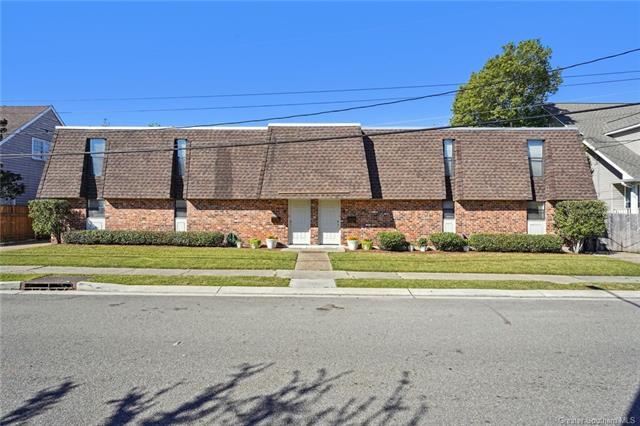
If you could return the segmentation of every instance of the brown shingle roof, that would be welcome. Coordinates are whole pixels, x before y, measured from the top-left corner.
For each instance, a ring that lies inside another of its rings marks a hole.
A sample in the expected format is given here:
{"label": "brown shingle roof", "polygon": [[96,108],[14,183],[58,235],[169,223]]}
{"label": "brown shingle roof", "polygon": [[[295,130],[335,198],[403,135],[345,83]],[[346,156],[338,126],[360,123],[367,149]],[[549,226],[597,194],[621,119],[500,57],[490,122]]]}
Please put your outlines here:
{"label": "brown shingle roof", "polygon": [[[74,155],[70,156],[56,155],[52,155],[48,161],[43,172],[44,176],[41,180],[38,193],[38,197],[43,198],[77,198],[81,197],[81,191],[83,184],[84,155]],[[56,130],[54,137],[53,154],[85,152],[86,138],[86,130],[65,130]]]}
{"label": "brown shingle roof", "polygon": [[[142,154],[124,153],[116,153],[107,155],[105,159],[104,172],[104,198],[170,198],[172,177],[173,151],[163,151],[147,152]],[[176,136],[174,130],[155,129],[143,130],[111,130],[99,131],[88,137],[102,137],[107,140],[106,149],[110,151],[141,149],[150,148],[162,148],[173,149]]]}
{"label": "brown shingle roof", "polygon": [[519,132],[497,131],[484,131],[480,132],[468,130],[453,132],[454,144],[454,200],[518,200],[531,199],[532,195],[526,143],[526,136]]}
{"label": "brown shingle roof", "polygon": [[582,145],[580,136],[576,133],[570,132],[565,132],[545,140],[545,199],[550,200],[595,199],[596,193],[592,182],[589,164]]}
{"label": "brown shingle roof", "polygon": [[372,134],[390,131],[389,129],[365,129],[364,134],[365,147],[368,159],[372,190],[374,198],[395,199],[445,199],[445,187],[442,136],[438,133],[426,132],[371,136]]}
{"label": "brown shingle roof", "polygon": [[[371,198],[371,191],[362,137],[334,140],[326,140],[296,144],[269,145],[264,181],[261,194],[261,198],[321,198],[364,199]],[[327,137],[357,135],[362,132],[359,126],[276,126],[269,127],[271,141],[277,142],[305,138],[322,138]]]}
{"label": "brown shingle roof", "polygon": [[[259,199],[261,179],[263,175],[264,161],[267,150],[267,145],[255,146],[211,149],[199,149],[191,151],[188,168],[188,178],[186,198],[215,199]],[[206,129],[185,133],[191,147],[196,147],[208,145],[249,144],[267,141],[267,129],[240,130],[236,129]]]}
{"label": "brown shingle roof", "polygon": [[[374,135],[391,129],[362,129],[355,125],[310,125],[241,129],[148,129],[136,130],[59,128],[55,139],[54,152],[83,152],[88,138],[101,137],[107,139],[107,150],[122,150],[163,147],[168,151],[106,155],[104,180],[91,178],[83,156],[51,156],[41,186],[39,197],[171,198],[180,196],[172,189],[173,145],[176,138],[186,138],[193,149],[207,145],[252,144],[270,141],[275,144],[191,150],[188,154],[184,198],[218,199],[327,198],[358,199],[442,199],[446,198],[442,145],[442,139],[455,139],[455,172],[453,180],[453,198],[460,200],[528,200],[534,197],[529,173],[526,144],[527,139],[545,139],[545,179],[535,184],[535,198],[539,200],[594,198],[595,194],[586,158],[582,149],[577,131],[568,129],[457,129],[389,135]],[[340,137],[344,135],[356,137],[289,144],[280,142],[308,138]]]}
{"label": "brown shingle roof", "polygon": [[7,126],[6,124],[7,131],[3,134],[5,138],[10,135],[19,128],[34,118],[45,110],[49,108],[49,106],[0,106],[0,119],[7,119]]}

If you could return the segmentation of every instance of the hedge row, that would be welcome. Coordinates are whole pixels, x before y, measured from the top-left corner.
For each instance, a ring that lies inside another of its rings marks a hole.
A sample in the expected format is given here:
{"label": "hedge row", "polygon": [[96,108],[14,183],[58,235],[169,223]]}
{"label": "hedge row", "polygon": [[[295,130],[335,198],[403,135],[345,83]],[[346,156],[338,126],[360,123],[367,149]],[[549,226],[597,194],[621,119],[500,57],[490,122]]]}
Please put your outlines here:
{"label": "hedge row", "polygon": [[99,230],[84,230],[80,231],[70,231],[65,233],[63,237],[64,242],[70,244],[103,244],[126,245],[159,245],[180,246],[203,247],[221,247],[225,245],[225,237],[223,233],[217,232],[186,232],[142,231],[121,231]]}
{"label": "hedge row", "polygon": [[554,235],[539,235],[517,234],[474,234],[469,237],[468,244],[477,251],[494,252],[561,252],[563,244],[563,240],[560,236]]}

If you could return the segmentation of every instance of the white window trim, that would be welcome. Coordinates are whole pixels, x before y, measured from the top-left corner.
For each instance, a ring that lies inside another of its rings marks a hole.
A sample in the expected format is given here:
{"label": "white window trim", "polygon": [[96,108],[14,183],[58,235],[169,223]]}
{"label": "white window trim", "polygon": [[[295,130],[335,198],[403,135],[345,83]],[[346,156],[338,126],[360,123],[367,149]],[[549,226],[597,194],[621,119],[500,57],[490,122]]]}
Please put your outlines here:
{"label": "white window trim", "polygon": [[[46,161],[48,157],[46,154],[50,153],[51,149],[51,142],[44,139],[39,138],[35,137],[32,137],[31,145],[31,149],[32,153],[31,158],[38,161]],[[37,152],[35,148],[36,144],[40,144],[40,150]],[[47,148],[46,153],[44,150],[45,145]]]}

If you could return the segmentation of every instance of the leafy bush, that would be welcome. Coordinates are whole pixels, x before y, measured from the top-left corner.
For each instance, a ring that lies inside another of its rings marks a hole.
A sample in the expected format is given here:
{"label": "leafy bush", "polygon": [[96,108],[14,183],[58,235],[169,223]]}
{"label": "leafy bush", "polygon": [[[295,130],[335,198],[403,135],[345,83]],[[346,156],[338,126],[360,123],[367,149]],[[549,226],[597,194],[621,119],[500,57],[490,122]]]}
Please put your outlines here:
{"label": "leafy bush", "polygon": [[478,251],[493,252],[534,252],[538,253],[549,252],[560,252],[563,244],[563,239],[556,235],[539,235],[517,234],[474,234],[469,237],[469,245]]}
{"label": "leafy bush", "polygon": [[65,200],[51,199],[43,199],[39,200],[32,200],[28,202],[29,210],[29,216],[32,220],[32,227],[36,235],[41,236],[49,236],[54,235],[58,243],[62,242],[62,233],[67,226],[71,216],[71,212],[69,202]]}
{"label": "leafy bush", "polygon": [[203,247],[223,247],[225,241],[224,234],[217,232],[175,232],[153,231],[120,231],[98,230],[88,230],[84,231],[69,231],[64,234],[64,242],[70,244],[103,244],[126,245],[161,245],[180,246]]}
{"label": "leafy bush", "polygon": [[424,237],[420,237],[417,241],[417,246],[420,247],[426,247],[428,244],[428,238]]}
{"label": "leafy bush", "polygon": [[406,249],[408,244],[406,240],[405,235],[401,233],[396,231],[390,232],[381,232],[377,234],[378,241],[381,249],[385,250],[396,251],[402,251]]}
{"label": "leafy bush", "polygon": [[466,240],[461,236],[455,233],[445,232],[437,233],[431,234],[429,238],[431,242],[437,250],[446,251],[462,251],[467,244]]}
{"label": "leafy bush", "polygon": [[584,200],[580,201],[562,201],[557,203],[555,207],[554,220],[554,229],[567,243],[571,247],[573,251],[577,253],[581,251],[585,239],[592,237],[599,237],[604,235],[606,231],[606,227],[605,222],[607,214],[607,208],[605,202],[594,200]]}

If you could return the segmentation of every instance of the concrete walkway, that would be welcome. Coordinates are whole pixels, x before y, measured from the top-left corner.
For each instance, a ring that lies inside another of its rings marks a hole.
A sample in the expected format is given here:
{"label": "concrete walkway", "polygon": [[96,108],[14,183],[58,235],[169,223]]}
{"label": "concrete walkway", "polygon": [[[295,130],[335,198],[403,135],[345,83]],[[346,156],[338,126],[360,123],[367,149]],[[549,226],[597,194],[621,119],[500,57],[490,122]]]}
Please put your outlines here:
{"label": "concrete walkway", "polygon": [[364,279],[402,279],[499,281],[507,280],[520,281],[543,281],[562,284],[593,282],[601,282],[640,283],[640,276],[575,276],[553,275],[513,274],[442,273],[400,272],[366,272],[319,270],[235,270],[213,269],[167,269],[135,268],[102,268],[80,267],[36,266],[1,266],[0,272],[4,273],[27,274],[63,274],[86,275],[152,275],[171,276],[186,275],[229,276],[250,276],[273,277],[307,280]]}
{"label": "concrete walkway", "polygon": [[[335,288],[336,284],[335,279],[324,274],[325,273],[332,270],[330,259],[326,251],[307,250],[303,250],[298,253],[294,274],[302,271],[306,271],[307,275],[303,277],[292,277],[290,283],[290,287],[297,288]],[[316,272],[322,272],[323,274],[316,276]]]}

